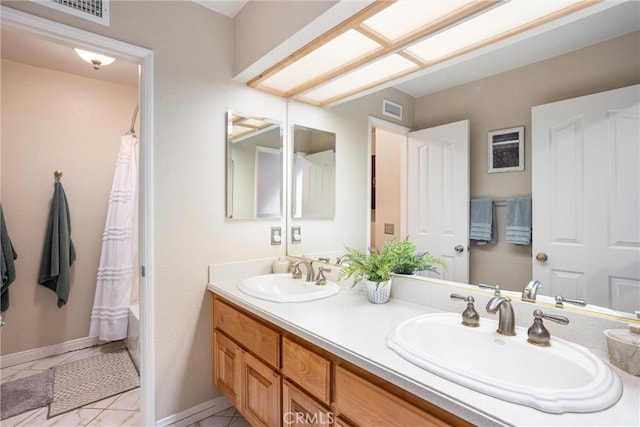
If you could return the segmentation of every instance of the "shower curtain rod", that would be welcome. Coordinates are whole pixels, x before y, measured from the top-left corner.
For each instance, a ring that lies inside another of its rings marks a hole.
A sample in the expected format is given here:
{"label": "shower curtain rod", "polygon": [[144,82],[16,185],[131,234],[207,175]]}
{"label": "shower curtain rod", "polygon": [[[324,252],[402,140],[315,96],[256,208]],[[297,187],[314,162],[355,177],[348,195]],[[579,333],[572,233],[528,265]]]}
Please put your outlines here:
{"label": "shower curtain rod", "polygon": [[134,126],[135,126],[136,119],[139,111],[139,104],[137,104],[134,111],[130,127],[129,132],[128,130],[127,135],[131,135],[135,136]]}

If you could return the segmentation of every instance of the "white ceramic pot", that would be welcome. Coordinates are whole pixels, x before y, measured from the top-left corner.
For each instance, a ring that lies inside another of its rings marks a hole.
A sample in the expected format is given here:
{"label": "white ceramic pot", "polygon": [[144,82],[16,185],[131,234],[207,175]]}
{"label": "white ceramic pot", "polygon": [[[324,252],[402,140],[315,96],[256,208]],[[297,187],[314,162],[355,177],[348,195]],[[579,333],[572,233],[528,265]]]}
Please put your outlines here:
{"label": "white ceramic pot", "polygon": [[383,304],[388,302],[390,297],[391,285],[391,279],[384,282],[376,282],[367,280],[366,283],[367,295],[370,302],[376,304]]}

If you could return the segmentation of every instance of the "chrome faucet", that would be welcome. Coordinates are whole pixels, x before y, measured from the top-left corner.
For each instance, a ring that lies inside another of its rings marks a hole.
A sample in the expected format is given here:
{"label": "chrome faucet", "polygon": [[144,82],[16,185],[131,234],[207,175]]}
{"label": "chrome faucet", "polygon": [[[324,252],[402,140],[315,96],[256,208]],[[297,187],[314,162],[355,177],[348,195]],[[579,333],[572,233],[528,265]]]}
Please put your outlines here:
{"label": "chrome faucet", "polygon": [[498,329],[495,331],[501,335],[512,336],[516,335],[515,328],[515,318],[513,309],[510,298],[501,296],[494,296],[489,301],[486,306],[487,313],[494,314],[499,311]]}
{"label": "chrome faucet", "polygon": [[[304,265],[306,268],[306,282],[310,282],[314,281],[314,271],[313,267],[312,262],[304,260],[303,261],[299,261],[294,263],[292,266],[294,269],[294,273],[293,277],[296,278],[301,278],[301,277],[300,265]],[[296,273],[297,271],[300,275],[297,275]]]}
{"label": "chrome faucet", "polygon": [[531,280],[526,286],[522,293],[522,301],[532,302],[536,301],[537,292],[540,287],[542,287],[542,283],[536,280]]}

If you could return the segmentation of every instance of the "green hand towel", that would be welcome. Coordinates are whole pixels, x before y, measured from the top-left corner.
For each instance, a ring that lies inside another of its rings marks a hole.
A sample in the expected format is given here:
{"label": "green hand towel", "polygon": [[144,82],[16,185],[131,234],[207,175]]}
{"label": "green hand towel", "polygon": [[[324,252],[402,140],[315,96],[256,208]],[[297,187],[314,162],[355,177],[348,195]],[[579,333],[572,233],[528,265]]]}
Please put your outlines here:
{"label": "green hand towel", "polygon": [[8,290],[9,286],[16,278],[16,273],[14,261],[18,257],[13,246],[8,233],[1,204],[0,206],[0,249],[1,254],[0,261],[0,269],[2,280],[1,292],[0,311],[4,312],[9,308],[9,294]]}
{"label": "green hand towel", "polygon": [[54,291],[58,297],[57,306],[61,307],[68,302],[70,279],[70,268],[76,257],[75,249],[71,237],[70,215],[65,193],[61,183],[57,181],[54,185],[54,192],[44,245],[40,267],[38,283]]}

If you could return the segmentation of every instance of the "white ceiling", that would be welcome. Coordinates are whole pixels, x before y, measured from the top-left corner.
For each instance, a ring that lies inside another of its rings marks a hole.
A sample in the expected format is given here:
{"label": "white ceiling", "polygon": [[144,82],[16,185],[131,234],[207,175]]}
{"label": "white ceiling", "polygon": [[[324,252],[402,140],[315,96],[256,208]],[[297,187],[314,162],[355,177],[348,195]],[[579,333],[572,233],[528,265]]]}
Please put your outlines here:
{"label": "white ceiling", "polygon": [[233,18],[244,6],[249,0],[191,0],[207,8],[215,11],[226,16]]}
{"label": "white ceiling", "polygon": [[[634,31],[640,30],[640,1],[633,0],[625,2],[609,1],[601,3],[597,12],[582,13],[578,18],[564,19],[553,24],[510,40],[435,66],[415,75],[389,85],[415,97],[419,97],[555,56]],[[1,38],[2,43],[1,50],[2,58],[88,77],[101,79],[131,86],[138,86],[138,65],[121,59],[96,71],[76,55],[71,46],[66,46],[2,29]],[[194,1],[232,17],[245,4],[245,0],[219,1]]]}
{"label": "white ceiling", "polygon": [[2,29],[1,34],[1,54],[2,58],[38,67],[50,69],[90,78],[103,80],[134,87],[138,86],[139,77],[138,64],[119,59],[109,65],[103,66],[98,70],[94,70],[92,65],[81,59],[75,52],[72,47],[48,41],[19,32]]}

